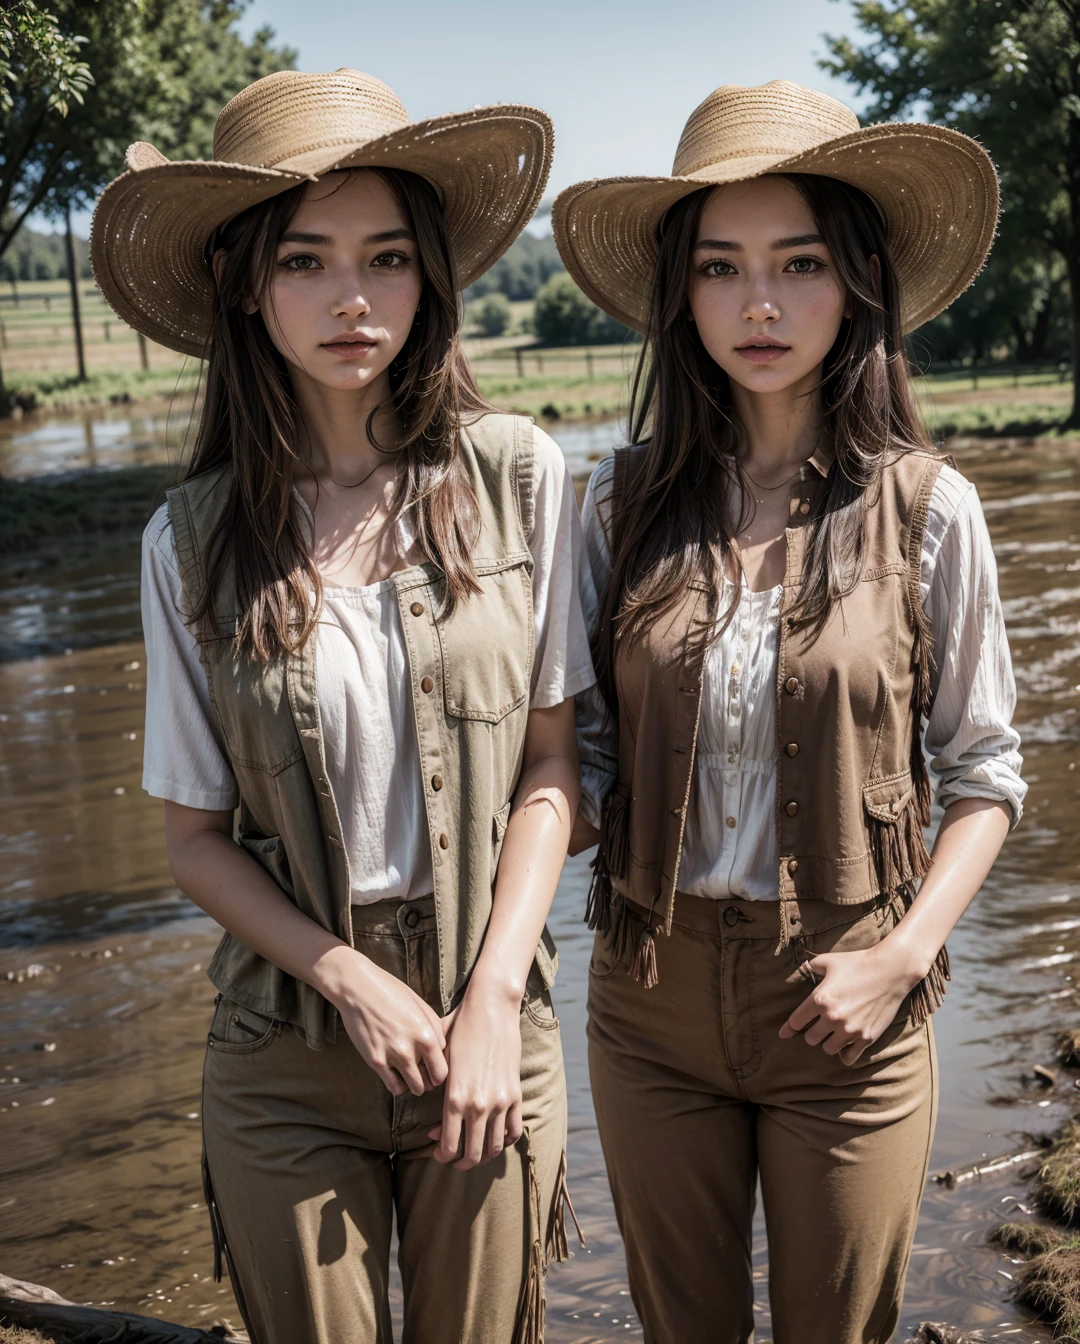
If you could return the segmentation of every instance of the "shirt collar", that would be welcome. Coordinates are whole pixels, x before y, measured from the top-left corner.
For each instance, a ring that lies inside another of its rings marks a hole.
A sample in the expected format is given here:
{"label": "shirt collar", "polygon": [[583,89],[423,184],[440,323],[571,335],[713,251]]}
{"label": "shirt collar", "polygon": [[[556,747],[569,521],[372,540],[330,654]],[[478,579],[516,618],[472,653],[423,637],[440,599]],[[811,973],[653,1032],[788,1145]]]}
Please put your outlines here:
{"label": "shirt collar", "polygon": [[834,453],[831,445],[823,435],[813,455],[808,460],[808,465],[812,467],[822,478],[826,478],[834,458]]}

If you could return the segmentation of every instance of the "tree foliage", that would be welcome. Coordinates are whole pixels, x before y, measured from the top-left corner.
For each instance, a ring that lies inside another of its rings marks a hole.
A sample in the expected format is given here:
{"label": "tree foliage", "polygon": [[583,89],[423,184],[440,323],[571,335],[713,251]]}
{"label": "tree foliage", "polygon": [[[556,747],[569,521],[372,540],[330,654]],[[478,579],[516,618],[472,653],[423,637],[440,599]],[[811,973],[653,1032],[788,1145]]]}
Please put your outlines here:
{"label": "tree foliage", "polygon": [[257,77],[294,64],[295,52],[272,47],[273,31],[263,27],[246,43],[236,28],[248,0],[17,0],[0,21],[0,257],[23,221],[34,210],[59,219],[67,208],[87,207],[107,181],[123,169],[123,151],[135,139],[148,139],[171,158],[209,157],[215,117],[225,101]]}
{"label": "tree foliage", "polygon": [[470,315],[485,337],[495,337],[503,335],[509,328],[512,316],[509,302],[503,294],[497,291],[483,297],[470,307]]}
{"label": "tree foliage", "polygon": [[500,291],[511,301],[534,298],[541,287],[550,276],[564,270],[552,236],[537,237],[524,232],[498,262],[468,289],[467,298],[474,298]]}
{"label": "tree foliage", "polygon": [[[830,55],[821,65],[871,96],[868,118],[883,121],[919,113],[980,139],[998,164],[1004,193],[1001,233],[990,268],[967,304],[1009,310],[1007,324],[1021,331],[1020,354],[1053,331],[1055,293],[1061,274],[1067,282],[1067,317],[1076,369],[1080,344],[1080,0],[860,0],[854,11],[867,40],[860,45],[846,38],[827,38]],[[1080,424],[1080,390],[1072,419]],[[1032,302],[1032,292],[1043,291],[1045,303]]]}
{"label": "tree foliage", "polygon": [[533,329],[541,344],[555,346],[609,344],[637,338],[634,332],[605,313],[585,296],[567,273],[561,272],[548,279],[536,296],[533,318]]}

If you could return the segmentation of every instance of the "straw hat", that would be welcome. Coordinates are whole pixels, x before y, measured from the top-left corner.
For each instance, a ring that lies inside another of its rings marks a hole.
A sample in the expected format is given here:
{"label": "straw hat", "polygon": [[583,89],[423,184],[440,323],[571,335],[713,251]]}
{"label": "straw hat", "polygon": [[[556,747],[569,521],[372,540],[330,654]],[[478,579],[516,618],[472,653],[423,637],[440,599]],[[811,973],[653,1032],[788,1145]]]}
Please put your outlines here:
{"label": "straw hat", "polygon": [[685,195],[712,184],[726,184],[777,173],[817,174],[839,179],[860,188],[876,202],[886,221],[901,294],[903,326],[909,332],[939,313],[970,285],[985,261],[994,236],[998,210],[997,174],[988,155],[975,140],[938,125],[890,123],[861,128],[856,115],[835,99],[780,79],[754,88],[727,84],[712,92],[690,116],[683,131],[670,177],[628,177],[592,180],[569,187],[558,196],[553,209],[554,238],[567,269],[584,292],[614,318],[642,332],[645,328],[657,252],[656,229],[666,210]]}
{"label": "straw hat", "polygon": [[152,340],[186,354],[202,356],[209,331],[213,287],[204,249],[214,229],[249,207],[335,169],[378,166],[407,169],[429,180],[440,194],[461,288],[472,282],[501,256],[534,213],[549,175],[554,131],[546,113],[527,106],[499,105],[412,123],[399,99],[383,82],[358,71],[345,68],[326,74],[277,72],[252,83],[225,106],[215,125],[213,161],[170,161],[147,142],[131,145],[126,154],[127,169],[104,190],[95,209],[91,238],[92,268],[106,300],[123,320]]}

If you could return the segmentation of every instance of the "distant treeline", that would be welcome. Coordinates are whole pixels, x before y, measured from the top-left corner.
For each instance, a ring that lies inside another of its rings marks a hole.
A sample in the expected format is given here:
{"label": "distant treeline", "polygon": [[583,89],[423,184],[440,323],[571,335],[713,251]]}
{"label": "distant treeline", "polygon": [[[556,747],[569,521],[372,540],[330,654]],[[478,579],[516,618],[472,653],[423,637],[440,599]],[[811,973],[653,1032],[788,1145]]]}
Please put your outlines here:
{"label": "distant treeline", "polygon": [[497,263],[468,289],[465,298],[469,300],[500,292],[510,301],[533,299],[550,276],[564,269],[552,235],[538,237],[524,232]]}
{"label": "distant treeline", "polygon": [[[62,279],[68,278],[64,237],[62,233],[45,234],[23,226],[18,233],[0,261],[0,281],[9,284],[14,280],[18,283]],[[80,279],[92,279],[89,257],[89,242],[76,236],[74,242]]]}

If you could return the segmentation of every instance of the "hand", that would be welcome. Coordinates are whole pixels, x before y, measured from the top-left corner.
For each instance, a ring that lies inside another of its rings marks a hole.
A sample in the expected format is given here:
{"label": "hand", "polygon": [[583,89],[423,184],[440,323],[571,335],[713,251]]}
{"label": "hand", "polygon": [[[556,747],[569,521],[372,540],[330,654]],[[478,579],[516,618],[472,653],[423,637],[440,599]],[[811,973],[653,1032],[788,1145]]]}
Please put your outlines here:
{"label": "hand", "polygon": [[461,1005],[443,1020],[448,1046],[449,1075],[445,1093],[442,1123],[429,1131],[429,1137],[437,1142],[434,1160],[468,1171],[491,1160],[519,1139],[523,1131],[521,1076],[520,1000],[494,990],[486,990],[474,976]]}
{"label": "hand", "polygon": [[374,964],[371,960],[349,949],[342,949],[349,954],[342,983],[327,995],[338,1009],[348,1034],[360,1055],[396,1097],[409,1091],[418,1096],[444,1082],[447,1076],[446,1037],[439,1015],[406,984]]}
{"label": "hand", "polygon": [[850,1067],[877,1040],[892,1022],[904,999],[920,978],[890,944],[887,938],[870,949],[823,954],[815,957],[806,964],[818,980],[814,990],[791,1015],[780,1029],[779,1036],[787,1040],[803,1032],[807,1045],[821,1046],[827,1054],[837,1055]]}

